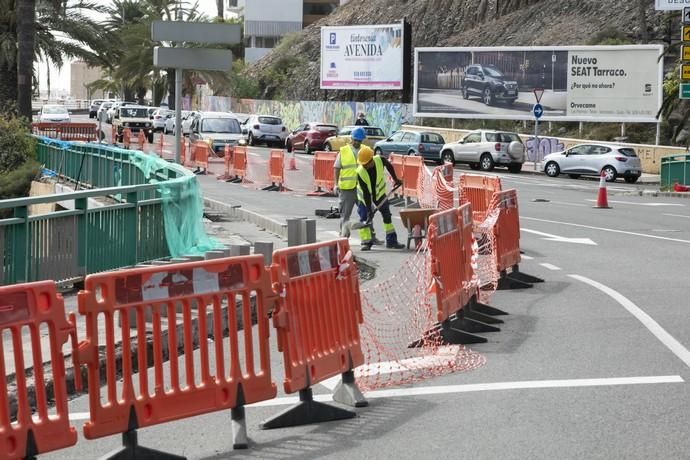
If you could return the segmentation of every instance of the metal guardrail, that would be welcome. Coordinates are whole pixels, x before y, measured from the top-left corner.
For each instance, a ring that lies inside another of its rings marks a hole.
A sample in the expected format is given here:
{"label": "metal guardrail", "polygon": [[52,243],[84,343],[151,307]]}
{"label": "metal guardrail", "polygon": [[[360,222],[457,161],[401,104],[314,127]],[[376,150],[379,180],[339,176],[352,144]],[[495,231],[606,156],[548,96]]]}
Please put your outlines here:
{"label": "metal guardrail", "polygon": [[[156,183],[150,183],[136,163],[136,154],[95,144],[73,144],[39,139],[37,151],[39,161],[62,177],[90,190],[0,201],[0,211],[11,209],[11,217],[0,219],[0,285],[48,279],[60,282],[79,279],[90,273],[113,269],[169,256],[160,194]],[[173,163],[163,168],[152,172],[154,182],[165,182],[192,175]],[[29,216],[29,206],[43,204],[73,202],[73,209]]]}
{"label": "metal guardrail", "polygon": [[690,185],[690,154],[680,154],[662,157],[660,161],[660,186],[662,190],[669,189],[677,182],[682,185]]}

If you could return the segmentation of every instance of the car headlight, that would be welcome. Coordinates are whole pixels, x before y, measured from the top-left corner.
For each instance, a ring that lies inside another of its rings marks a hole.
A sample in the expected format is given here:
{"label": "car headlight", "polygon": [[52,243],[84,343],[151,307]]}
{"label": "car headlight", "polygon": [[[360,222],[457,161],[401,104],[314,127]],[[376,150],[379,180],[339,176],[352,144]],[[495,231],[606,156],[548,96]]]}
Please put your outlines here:
{"label": "car headlight", "polygon": [[151,125],[151,123],[146,123],[145,125],[146,127],[150,127]]}
{"label": "car headlight", "polygon": [[211,147],[213,146],[213,139],[209,138],[204,141],[209,145],[207,146]]}
{"label": "car headlight", "polygon": [[237,145],[241,145],[243,146],[247,145],[247,141],[244,139],[239,139],[237,143],[239,144]]}

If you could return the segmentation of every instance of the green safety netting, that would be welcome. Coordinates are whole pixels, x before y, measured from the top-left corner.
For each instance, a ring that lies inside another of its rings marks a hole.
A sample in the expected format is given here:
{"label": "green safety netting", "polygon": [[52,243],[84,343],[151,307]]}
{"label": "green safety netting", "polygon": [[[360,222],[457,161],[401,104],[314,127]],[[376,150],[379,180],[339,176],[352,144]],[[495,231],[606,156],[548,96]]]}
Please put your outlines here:
{"label": "green safety netting", "polygon": [[[122,149],[118,147],[62,141],[40,137],[41,142],[63,149],[77,150],[83,155],[94,153],[115,158],[122,164],[112,169],[113,177],[108,181],[122,186],[122,171],[126,163],[133,165],[142,173],[145,183],[156,184],[159,197],[161,201],[166,240],[169,252],[172,257],[202,255],[207,251],[220,248],[222,245],[207,234],[203,224],[203,203],[202,194],[196,176],[181,166],[167,161],[154,154],[147,154],[140,151]],[[91,184],[96,187],[109,185],[101,184]]]}

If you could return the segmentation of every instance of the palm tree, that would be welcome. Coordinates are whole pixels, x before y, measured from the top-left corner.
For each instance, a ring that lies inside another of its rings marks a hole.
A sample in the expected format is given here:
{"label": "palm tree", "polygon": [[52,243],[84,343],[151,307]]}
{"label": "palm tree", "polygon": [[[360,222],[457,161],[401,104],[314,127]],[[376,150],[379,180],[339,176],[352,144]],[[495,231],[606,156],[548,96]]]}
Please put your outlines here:
{"label": "palm tree", "polygon": [[16,22],[17,44],[17,107],[18,115],[30,121],[32,118],[32,92],[35,32],[35,25],[36,7],[35,0],[17,0],[17,18]]}
{"label": "palm tree", "polygon": [[224,0],[216,0],[217,16],[219,19],[223,20],[224,18]]}

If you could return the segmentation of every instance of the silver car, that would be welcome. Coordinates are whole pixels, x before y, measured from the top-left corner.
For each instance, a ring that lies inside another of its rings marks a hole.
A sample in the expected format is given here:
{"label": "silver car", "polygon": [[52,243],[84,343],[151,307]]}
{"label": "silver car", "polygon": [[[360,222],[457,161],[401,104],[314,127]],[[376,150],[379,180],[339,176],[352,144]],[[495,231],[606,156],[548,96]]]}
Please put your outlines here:
{"label": "silver car", "polygon": [[617,177],[623,177],[627,183],[635,183],[641,175],[641,162],[632,148],[626,146],[611,144],[593,144],[580,144],[561,152],[555,152],[544,157],[542,169],[549,177],[556,177],[560,174],[567,174],[572,178],[577,178],[582,175],[599,176],[603,172],[608,182],[614,182]]}
{"label": "silver car", "polygon": [[441,150],[440,160],[453,163],[468,163],[472,169],[480,169],[484,171],[491,171],[496,166],[505,166],[513,173],[519,173],[525,160],[525,148],[518,134],[513,132],[486,130],[478,130],[469,133],[457,142],[445,144]]}
{"label": "silver car", "polygon": [[288,132],[283,123],[281,118],[267,115],[250,115],[244,124],[243,130],[243,134],[247,136],[247,143],[250,145],[255,145],[259,143],[264,143],[268,146],[275,145],[280,146],[284,145]]}

